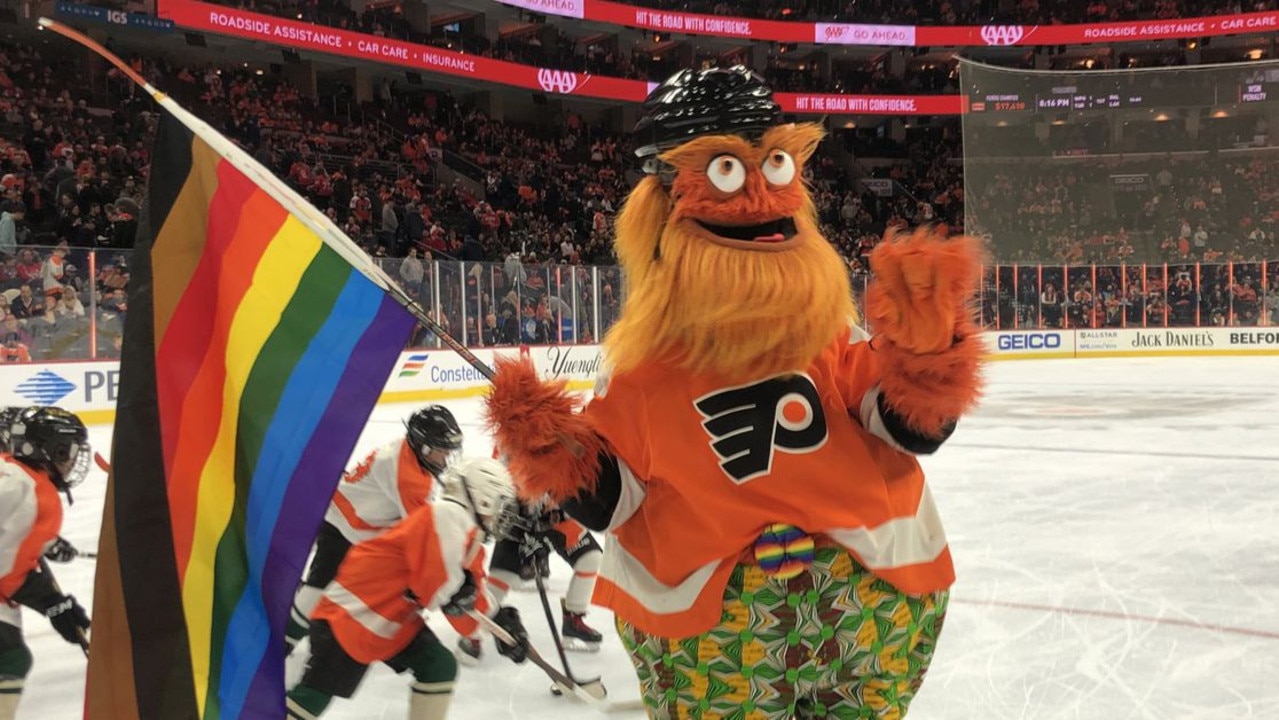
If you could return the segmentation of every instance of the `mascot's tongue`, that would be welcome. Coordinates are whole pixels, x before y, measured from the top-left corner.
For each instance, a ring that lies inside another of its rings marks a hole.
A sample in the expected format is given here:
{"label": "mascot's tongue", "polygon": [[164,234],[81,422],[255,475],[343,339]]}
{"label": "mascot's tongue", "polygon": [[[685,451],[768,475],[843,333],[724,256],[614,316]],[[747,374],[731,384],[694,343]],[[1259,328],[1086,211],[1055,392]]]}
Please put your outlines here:
{"label": "mascot's tongue", "polygon": [[758,236],[754,238],[754,242],[769,243],[782,242],[786,240],[785,235],[779,232],[770,235]]}

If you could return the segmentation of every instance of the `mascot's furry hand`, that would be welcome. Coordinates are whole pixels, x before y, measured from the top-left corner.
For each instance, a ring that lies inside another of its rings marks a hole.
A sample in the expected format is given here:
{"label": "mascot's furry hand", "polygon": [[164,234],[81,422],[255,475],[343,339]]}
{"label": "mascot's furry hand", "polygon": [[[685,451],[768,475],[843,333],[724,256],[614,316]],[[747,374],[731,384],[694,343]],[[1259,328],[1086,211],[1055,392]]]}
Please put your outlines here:
{"label": "mascot's furry hand", "polygon": [[883,359],[882,395],[889,406],[915,430],[934,437],[944,434],[946,426],[972,407],[980,395],[980,369],[983,353],[970,301],[979,288],[984,251],[979,240],[964,235],[947,240],[943,232],[933,228],[921,228],[907,236],[891,233],[873,250],[870,260],[875,277],[866,294],[866,313],[877,336],[876,347]]}
{"label": "mascot's furry hand", "polygon": [[536,500],[548,495],[557,503],[595,489],[603,443],[586,416],[579,412],[581,401],[568,393],[565,381],[543,382],[529,360],[498,358],[492,391],[485,402],[486,421],[500,453],[504,456],[521,496],[527,500]]}

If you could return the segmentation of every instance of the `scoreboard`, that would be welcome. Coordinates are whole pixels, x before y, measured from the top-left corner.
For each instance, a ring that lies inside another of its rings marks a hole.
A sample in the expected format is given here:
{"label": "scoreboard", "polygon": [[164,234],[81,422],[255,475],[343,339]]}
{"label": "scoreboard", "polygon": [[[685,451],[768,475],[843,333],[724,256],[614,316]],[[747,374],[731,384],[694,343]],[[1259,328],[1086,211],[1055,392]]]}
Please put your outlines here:
{"label": "scoreboard", "polygon": [[1279,100],[1279,83],[1256,83],[1218,87],[1188,84],[1182,87],[1117,87],[1112,83],[1110,87],[1084,88],[1073,86],[1061,86],[1030,91],[987,93],[970,93],[968,97],[968,111],[974,113],[1033,112],[1067,112],[1130,109],[1154,109],[1178,107],[1212,106],[1226,104]]}
{"label": "scoreboard", "polygon": [[1102,109],[1150,107],[1143,93],[1087,93],[1054,91],[1047,93],[1034,94],[1022,93],[994,93],[981,96],[970,96],[969,112],[1073,111]]}
{"label": "scoreboard", "polygon": [[1053,92],[1053,93],[1036,95],[1035,107],[1039,110],[1083,110],[1148,107],[1144,94],[1137,92],[1120,92],[1089,94],[1082,93]]}

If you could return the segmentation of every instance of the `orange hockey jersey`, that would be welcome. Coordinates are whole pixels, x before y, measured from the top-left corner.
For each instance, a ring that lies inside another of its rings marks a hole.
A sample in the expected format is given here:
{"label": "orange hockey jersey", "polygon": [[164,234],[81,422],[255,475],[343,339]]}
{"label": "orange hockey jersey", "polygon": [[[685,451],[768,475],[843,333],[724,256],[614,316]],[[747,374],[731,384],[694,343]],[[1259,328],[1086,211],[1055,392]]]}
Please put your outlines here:
{"label": "orange hockey jersey", "polygon": [[356,543],[377,537],[430,499],[435,487],[435,477],[420,465],[408,441],[401,439],[375,449],[353,470],[344,475],[326,512],[325,521],[337,528],[349,542]]}
{"label": "orange hockey jersey", "polygon": [[700,634],[721,620],[722,596],[732,570],[768,524],[788,523],[842,544],[872,572],[906,593],[919,594],[947,588],[955,579],[948,547],[936,508],[917,461],[887,431],[878,407],[879,363],[865,332],[855,327],[838,339],[803,374],[781,375],[730,386],[708,376],[696,376],[655,365],[602,380],[586,412],[619,459],[623,490],[609,527],[610,537],[593,600],[646,632],[675,639]]}
{"label": "orange hockey jersey", "polygon": [[61,532],[63,510],[60,496],[53,483],[38,473],[23,466],[8,455],[0,455],[0,599],[6,600],[23,585],[28,574],[37,567],[43,554]]}
{"label": "orange hockey jersey", "polygon": [[[406,647],[424,625],[420,611],[437,609],[448,602],[462,585],[465,569],[471,571],[478,589],[477,610],[489,616],[497,610],[485,583],[485,555],[471,511],[452,501],[442,500],[421,506],[386,534],[351,548],[311,617],[329,622],[341,646],[355,659],[366,664],[392,657]],[[473,620],[462,618],[468,623],[453,623],[461,633],[474,632]]]}

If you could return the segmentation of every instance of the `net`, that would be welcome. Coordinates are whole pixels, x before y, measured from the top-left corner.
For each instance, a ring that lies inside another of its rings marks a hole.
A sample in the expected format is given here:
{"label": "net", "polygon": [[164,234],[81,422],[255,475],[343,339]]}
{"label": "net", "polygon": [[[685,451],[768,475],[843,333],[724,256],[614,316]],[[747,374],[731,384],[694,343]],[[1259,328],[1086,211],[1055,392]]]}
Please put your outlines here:
{"label": "net", "polygon": [[1042,281],[1039,269],[1005,268],[1010,283],[1017,272],[1035,273],[1034,286],[1053,284],[1056,289],[1091,281],[1091,270],[1071,279],[1069,266],[1172,264],[1170,279],[1191,271],[1192,263],[1276,260],[1275,229],[1279,214],[1279,154],[1268,128],[1269,118],[1279,111],[1279,62],[1254,62],[1224,65],[1122,70],[1043,71],[1014,70],[967,61],[961,62],[961,80],[966,106],[963,122],[966,229],[987,237],[999,263],[1052,266]]}

